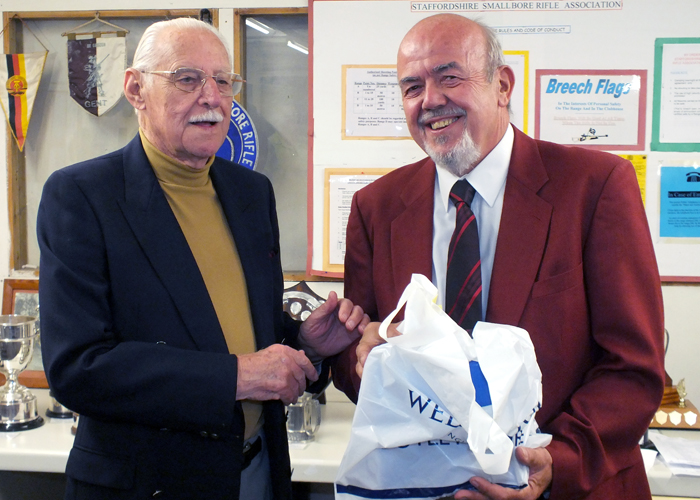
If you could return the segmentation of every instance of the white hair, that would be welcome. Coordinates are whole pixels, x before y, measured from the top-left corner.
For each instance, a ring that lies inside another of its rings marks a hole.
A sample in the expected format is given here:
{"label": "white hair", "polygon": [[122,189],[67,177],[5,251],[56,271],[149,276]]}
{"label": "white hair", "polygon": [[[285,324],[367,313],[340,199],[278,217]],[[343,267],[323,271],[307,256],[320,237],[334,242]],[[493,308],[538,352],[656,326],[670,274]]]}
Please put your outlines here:
{"label": "white hair", "polygon": [[487,75],[488,81],[492,82],[499,67],[504,66],[505,62],[501,45],[494,29],[484,24],[477,20],[473,21],[482,28],[486,43],[486,49],[487,47],[485,68]]}
{"label": "white hair", "polygon": [[219,31],[209,24],[193,18],[182,17],[158,22],[151,25],[146,29],[137,47],[134,57],[132,67],[141,71],[155,70],[158,64],[162,62],[166,57],[171,48],[167,45],[159,43],[159,36],[165,29],[174,29],[180,31],[207,31],[213,33],[221,42],[226,51],[229,62],[232,60],[228,42]]}

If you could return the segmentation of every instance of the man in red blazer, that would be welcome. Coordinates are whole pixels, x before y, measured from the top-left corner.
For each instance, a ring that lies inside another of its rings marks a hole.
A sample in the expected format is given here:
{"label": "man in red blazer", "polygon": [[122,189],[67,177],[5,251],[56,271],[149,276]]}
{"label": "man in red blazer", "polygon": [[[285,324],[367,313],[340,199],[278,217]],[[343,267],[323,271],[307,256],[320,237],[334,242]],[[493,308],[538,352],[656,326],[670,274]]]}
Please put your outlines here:
{"label": "man in red blazer", "polygon": [[[513,70],[503,64],[500,46],[491,30],[461,16],[446,14],[426,18],[413,27],[403,40],[398,53],[398,75],[408,125],[413,138],[431,157],[397,169],[355,194],[348,224],[344,295],[363,308],[377,322],[393,310],[412,273],[425,274],[439,287],[439,302],[444,305],[446,253],[455,218],[447,193],[458,178],[467,178],[477,191],[472,207],[478,223],[482,274],[482,320],[524,327],[532,338],[543,377],[543,406],[536,417],[542,430],[553,435],[553,442],[545,448],[517,451],[517,458],[531,468],[529,486],[520,491],[508,490],[477,477],[471,480],[476,490],[456,492],[455,499],[536,499],[543,495],[553,500],[651,498],[638,444],[661,400],[663,389],[663,309],[658,269],[635,173],[630,162],[609,154],[533,140],[509,124],[508,106],[514,82]],[[375,322],[366,330],[357,350],[352,345],[335,362],[334,379],[337,386],[356,399],[361,368],[370,349],[379,342]]]}

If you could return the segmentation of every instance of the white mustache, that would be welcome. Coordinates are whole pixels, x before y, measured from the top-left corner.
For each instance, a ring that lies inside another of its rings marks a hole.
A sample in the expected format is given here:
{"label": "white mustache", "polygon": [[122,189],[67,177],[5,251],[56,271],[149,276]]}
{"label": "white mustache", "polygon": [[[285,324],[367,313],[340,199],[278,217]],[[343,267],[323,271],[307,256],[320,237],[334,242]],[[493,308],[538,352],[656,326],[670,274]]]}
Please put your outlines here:
{"label": "white mustache", "polygon": [[209,110],[202,114],[197,115],[190,117],[189,121],[190,123],[207,122],[211,122],[218,123],[224,120],[224,118],[222,114],[214,110]]}
{"label": "white mustache", "polygon": [[418,123],[421,125],[426,125],[428,120],[431,120],[435,118],[446,116],[466,116],[466,111],[460,107],[452,105],[448,107],[432,110],[422,111],[418,119]]}

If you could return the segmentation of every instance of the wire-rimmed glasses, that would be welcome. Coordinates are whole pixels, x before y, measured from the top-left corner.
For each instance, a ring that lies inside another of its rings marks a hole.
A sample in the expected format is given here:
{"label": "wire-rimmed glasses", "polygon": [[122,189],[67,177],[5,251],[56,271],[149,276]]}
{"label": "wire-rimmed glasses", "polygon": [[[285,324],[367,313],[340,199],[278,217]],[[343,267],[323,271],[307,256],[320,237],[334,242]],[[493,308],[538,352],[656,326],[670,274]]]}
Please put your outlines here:
{"label": "wire-rimmed glasses", "polygon": [[201,89],[205,84],[208,78],[213,78],[219,91],[220,95],[227,97],[233,96],[239,93],[242,87],[243,79],[237,73],[218,73],[214,75],[208,75],[203,70],[192,68],[179,68],[172,71],[153,71],[141,70],[142,73],[162,75],[168,77],[175,87],[180,90],[187,92],[195,92]]}

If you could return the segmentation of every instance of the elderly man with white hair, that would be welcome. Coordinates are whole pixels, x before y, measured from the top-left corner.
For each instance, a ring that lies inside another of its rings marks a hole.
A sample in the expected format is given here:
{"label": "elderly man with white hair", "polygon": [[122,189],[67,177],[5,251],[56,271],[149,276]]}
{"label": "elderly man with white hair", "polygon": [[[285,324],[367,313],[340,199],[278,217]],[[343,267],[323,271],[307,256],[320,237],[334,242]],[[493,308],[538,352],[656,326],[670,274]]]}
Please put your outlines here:
{"label": "elderly man with white hair", "polygon": [[291,499],[291,474],[286,437],[284,405],[296,401],[310,382],[327,378],[323,360],[343,349],[359,336],[369,319],[360,308],[334,294],[302,324],[293,321],[282,309],[283,283],[275,202],[270,182],[262,175],[214,156],[226,137],[233,96],[239,91],[243,80],[231,71],[231,58],[223,38],[213,27],[192,18],[158,22],[147,29],[125,76],[124,93],[137,112],[140,133],[121,150],[56,171],[45,184],[39,211],[37,228],[41,252],[42,349],[48,381],[57,400],[80,414],[80,423],[66,469],[68,499]]}

